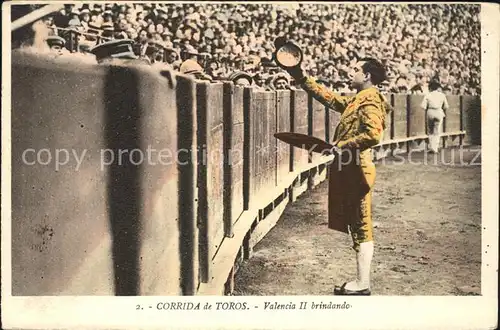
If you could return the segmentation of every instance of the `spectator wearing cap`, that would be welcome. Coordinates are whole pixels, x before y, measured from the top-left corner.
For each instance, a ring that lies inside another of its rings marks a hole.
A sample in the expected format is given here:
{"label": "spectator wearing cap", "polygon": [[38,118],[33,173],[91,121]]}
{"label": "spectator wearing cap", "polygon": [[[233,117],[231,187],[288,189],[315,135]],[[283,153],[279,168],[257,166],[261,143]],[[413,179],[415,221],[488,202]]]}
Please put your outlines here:
{"label": "spectator wearing cap", "polygon": [[96,59],[99,64],[114,64],[137,63],[146,63],[143,61],[138,61],[138,56],[134,54],[132,47],[134,40],[114,40],[100,44],[92,48],[90,52],[95,55]]}
{"label": "spectator wearing cap", "polygon": [[189,40],[184,40],[183,50],[181,52],[181,59],[185,60],[190,59],[197,61],[199,52],[190,44]]}
{"label": "spectator wearing cap", "polygon": [[65,50],[65,41],[66,40],[61,37],[57,36],[48,36],[46,40],[47,44],[52,52],[56,54],[61,55],[63,54],[63,50]]}
{"label": "spectator wearing cap", "polygon": [[290,88],[290,83],[289,79],[286,75],[282,73],[277,73],[273,78],[271,82],[272,87],[276,90],[286,90]]}
{"label": "spectator wearing cap", "polygon": [[42,18],[43,23],[49,28],[49,35],[58,35],[57,25],[56,27],[54,24],[54,17],[51,15],[45,16],[47,17]]}
{"label": "spectator wearing cap", "polygon": [[151,62],[151,63],[164,62],[165,62],[165,48],[164,46],[157,42],[151,42],[149,43],[148,44],[148,49],[146,53],[146,54],[149,58]]}
{"label": "spectator wearing cap", "polygon": [[129,28],[125,31],[127,35],[127,39],[137,40],[138,34],[137,30],[133,28]]}
{"label": "spectator wearing cap", "polygon": [[173,41],[172,39],[173,35],[169,30],[165,30],[161,35],[161,38],[166,48],[167,47],[172,47],[174,46]]}
{"label": "spectator wearing cap", "polygon": [[129,39],[128,35],[126,32],[127,27],[127,23],[126,20],[121,20],[115,24],[114,29],[114,39]]}
{"label": "spectator wearing cap", "polygon": [[219,63],[216,59],[212,59],[210,60],[209,60],[207,65],[206,68],[206,73],[215,79],[221,79],[224,75],[224,73]]}
{"label": "spectator wearing cap", "polygon": [[102,15],[103,21],[103,23],[113,23],[113,12],[109,9],[108,9],[104,11]]}
{"label": "spectator wearing cap", "polygon": [[258,72],[253,77],[253,81],[255,86],[256,86],[259,88],[265,89],[266,81],[267,77],[268,78],[264,73]]}
{"label": "spectator wearing cap", "polygon": [[265,91],[275,91],[275,87],[274,87],[273,83],[275,76],[272,74],[266,74],[266,78],[263,86],[262,86]]}
{"label": "spectator wearing cap", "polygon": [[79,30],[83,27],[82,26],[79,16],[79,12],[78,11],[74,9],[72,13],[70,13],[70,19],[68,23],[68,28],[73,29]]}
{"label": "spectator wearing cap", "polygon": [[79,16],[82,27],[86,30],[85,31],[88,29],[88,25],[90,21],[91,16],[90,15],[90,10],[86,8],[85,8],[80,11],[80,15]]}
{"label": "spectator wearing cap", "polygon": [[134,45],[134,49],[137,55],[143,58],[146,56],[147,46],[151,36],[145,29],[140,30],[140,31],[136,40],[136,44]]}
{"label": "spectator wearing cap", "polygon": [[179,67],[181,63],[180,58],[180,57],[176,50],[172,48],[167,48],[165,49],[166,55],[166,62],[169,64],[173,65],[175,61],[176,62],[179,62]]}
{"label": "spectator wearing cap", "polygon": [[435,153],[439,152],[440,133],[441,135],[442,124],[445,117],[445,112],[449,107],[445,94],[439,91],[440,85],[437,80],[434,80],[429,83],[429,93],[425,95],[420,107],[426,112],[429,138],[429,145],[428,145],[430,152]]}
{"label": "spectator wearing cap", "polygon": [[396,85],[397,93],[400,93],[405,94],[409,89],[408,82],[406,78],[406,75],[402,74],[395,80]]}

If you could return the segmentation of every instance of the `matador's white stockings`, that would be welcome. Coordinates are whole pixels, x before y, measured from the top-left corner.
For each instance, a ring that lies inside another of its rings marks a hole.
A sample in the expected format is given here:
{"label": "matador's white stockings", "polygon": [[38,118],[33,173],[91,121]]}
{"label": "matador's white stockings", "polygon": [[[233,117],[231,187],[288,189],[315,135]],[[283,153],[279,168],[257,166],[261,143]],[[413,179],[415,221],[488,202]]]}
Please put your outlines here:
{"label": "matador's white stockings", "polygon": [[373,257],[374,249],[374,242],[372,241],[360,243],[359,250],[356,254],[357,268],[357,279],[348,283],[344,289],[350,290],[354,290],[356,291],[365,289],[370,288],[370,282],[371,262]]}

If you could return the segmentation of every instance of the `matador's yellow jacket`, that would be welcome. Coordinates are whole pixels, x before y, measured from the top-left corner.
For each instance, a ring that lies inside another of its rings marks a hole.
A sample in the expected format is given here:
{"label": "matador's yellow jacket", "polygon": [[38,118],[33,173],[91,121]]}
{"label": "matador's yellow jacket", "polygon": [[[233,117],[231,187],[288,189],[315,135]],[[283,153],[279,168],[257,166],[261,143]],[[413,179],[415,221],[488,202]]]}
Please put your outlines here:
{"label": "matador's yellow jacket", "polygon": [[[371,240],[371,192],[375,179],[375,167],[372,161],[371,148],[380,142],[386,123],[386,116],[391,110],[385,99],[375,87],[371,87],[359,92],[353,97],[342,96],[331,91],[318,83],[312,77],[306,77],[302,84],[302,88],[324,105],[342,114],[335,132],[333,144],[341,148],[350,151],[348,156],[352,161],[348,159],[338,159],[329,165],[329,228],[348,233],[348,227],[353,236],[355,248],[361,242]],[[361,183],[365,182],[365,188]],[[345,158],[343,154],[341,158]]]}

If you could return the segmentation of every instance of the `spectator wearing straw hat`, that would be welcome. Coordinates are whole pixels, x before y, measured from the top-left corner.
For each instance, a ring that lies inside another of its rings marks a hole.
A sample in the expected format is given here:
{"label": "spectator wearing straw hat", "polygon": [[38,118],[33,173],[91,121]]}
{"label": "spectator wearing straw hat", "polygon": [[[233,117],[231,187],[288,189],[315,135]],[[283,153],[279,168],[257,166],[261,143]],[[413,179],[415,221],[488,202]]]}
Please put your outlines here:
{"label": "spectator wearing straw hat", "polygon": [[237,86],[251,86],[253,81],[252,77],[248,74],[244,72],[238,71],[233,73],[227,78],[231,81]]}
{"label": "spectator wearing straw hat", "polygon": [[202,80],[212,81],[211,77],[207,75],[203,72],[203,68],[199,65],[199,63],[192,59],[188,59],[182,63],[179,69],[180,73],[193,76],[195,79]]}

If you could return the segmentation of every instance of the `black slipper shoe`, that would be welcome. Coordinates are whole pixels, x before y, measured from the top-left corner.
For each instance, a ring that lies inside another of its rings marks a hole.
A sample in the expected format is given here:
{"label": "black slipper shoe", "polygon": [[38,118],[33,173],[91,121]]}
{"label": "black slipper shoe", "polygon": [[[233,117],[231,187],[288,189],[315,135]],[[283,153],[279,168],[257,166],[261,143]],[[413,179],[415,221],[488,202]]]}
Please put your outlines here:
{"label": "black slipper shoe", "polygon": [[340,286],[335,286],[334,291],[334,295],[353,296],[369,296],[372,294],[371,293],[370,289],[356,290],[349,290],[345,288],[347,282]]}

